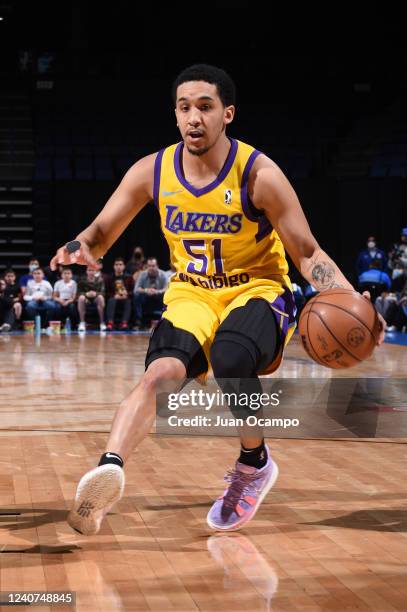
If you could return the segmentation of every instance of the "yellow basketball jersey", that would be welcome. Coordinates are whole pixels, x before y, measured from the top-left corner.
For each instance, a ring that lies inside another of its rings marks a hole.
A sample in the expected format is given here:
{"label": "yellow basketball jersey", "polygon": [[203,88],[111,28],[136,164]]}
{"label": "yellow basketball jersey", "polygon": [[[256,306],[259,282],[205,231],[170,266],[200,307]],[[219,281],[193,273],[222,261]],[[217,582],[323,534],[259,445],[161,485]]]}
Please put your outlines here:
{"label": "yellow basketball jersey", "polygon": [[248,196],[248,181],[250,170],[259,152],[252,147],[234,139],[230,139],[231,145],[226,161],[217,178],[207,186],[199,189],[188,183],[183,174],[182,163],[183,142],[168,147],[157,154],[154,175],[154,198],[160,214],[162,229],[170,249],[172,263],[176,272],[170,283],[186,282],[215,293],[224,289],[252,283],[257,279],[271,279],[289,287],[288,267],[282,242],[265,215],[253,206]]}

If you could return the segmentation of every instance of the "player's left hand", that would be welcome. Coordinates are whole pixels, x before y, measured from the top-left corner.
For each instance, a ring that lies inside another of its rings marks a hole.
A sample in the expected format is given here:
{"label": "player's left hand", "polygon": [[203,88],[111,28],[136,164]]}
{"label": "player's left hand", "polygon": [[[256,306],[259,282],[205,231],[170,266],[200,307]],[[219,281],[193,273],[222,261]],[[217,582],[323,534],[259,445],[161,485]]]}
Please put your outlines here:
{"label": "player's left hand", "polygon": [[[385,320],[380,313],[376,312],[380,323],[381,329],[379,338],[377,342],[378,347],[379,346],[383,343],[385,336],[385,331],[387,327],[387,324]],[[365,291],[361,294],[370,301],[371,301],[371,296],[369,291]]]}

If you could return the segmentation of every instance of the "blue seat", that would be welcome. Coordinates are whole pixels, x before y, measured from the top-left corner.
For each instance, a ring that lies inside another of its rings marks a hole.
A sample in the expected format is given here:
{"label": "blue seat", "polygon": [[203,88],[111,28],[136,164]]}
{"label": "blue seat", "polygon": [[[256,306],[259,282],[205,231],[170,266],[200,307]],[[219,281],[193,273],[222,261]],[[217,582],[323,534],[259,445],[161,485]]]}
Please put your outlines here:
{"label": "blue seat", "polygon": [[93,173],[93,169],[92,158],[89,156],[84,156],[80,157],[76,157],[74,161],[75,171],[75,178],[79,180],[91,180],[94,178]]}
{"label": "blue seat", "polygon": [[38,157],[36,160],[34,174],[34,180],[39,181],[51,181],[53,177],[52,173],[51,160],[49,157]]}
{"label": "blue seat", "polygon": [[385,177],[387,174],[387,168],[382,162],[378,161],[377,161],[372,164],[372,165],[370,169],[370,176],[375,177]]}
{"label": "blue seat", "polygon": [[72,168],[71,159],[68,157],[55,157],[54,160],[54,174],[56,180],[72,180]]}
{"label": "blue seat", "polygon": [[94,161],[95,176],[96,180],[113,180],[114,176],[111,158],[107,156],[95,156]]}

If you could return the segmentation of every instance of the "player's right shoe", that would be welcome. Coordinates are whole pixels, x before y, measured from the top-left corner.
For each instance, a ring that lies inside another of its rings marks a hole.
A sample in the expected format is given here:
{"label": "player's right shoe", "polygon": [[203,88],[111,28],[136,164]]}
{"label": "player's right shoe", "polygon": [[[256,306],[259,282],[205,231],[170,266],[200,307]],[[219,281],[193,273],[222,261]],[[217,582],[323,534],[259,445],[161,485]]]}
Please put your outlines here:
{"label": "player's right shoe", "polygon": [[86,332],[86,323],[84,322],[80,322],[78,326],[78,332]]}
{"label": "player's right shoe", "polygon": [[73,508],[70,512],[67,520],[69,525],[74,529],[84,535],[94,535],[99,531],[102,521],[105,515],[110,509],[123,495],[125,480],[124,472],[122,468],[114,464],[105,464],[95,468],[84,475],[78,485]]}

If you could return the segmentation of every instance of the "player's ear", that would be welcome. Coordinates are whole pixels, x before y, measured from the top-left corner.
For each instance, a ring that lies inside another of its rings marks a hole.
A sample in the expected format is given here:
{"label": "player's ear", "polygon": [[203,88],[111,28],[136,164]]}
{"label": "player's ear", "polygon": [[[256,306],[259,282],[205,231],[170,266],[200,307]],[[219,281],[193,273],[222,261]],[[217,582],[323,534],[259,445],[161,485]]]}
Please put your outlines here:
{"label": "player's ear", "polygon": [[235,114],[235,107],[232,105],[231,105],[224,108],[224,120],[225,124],[228,124],[232,122]]}

